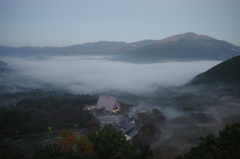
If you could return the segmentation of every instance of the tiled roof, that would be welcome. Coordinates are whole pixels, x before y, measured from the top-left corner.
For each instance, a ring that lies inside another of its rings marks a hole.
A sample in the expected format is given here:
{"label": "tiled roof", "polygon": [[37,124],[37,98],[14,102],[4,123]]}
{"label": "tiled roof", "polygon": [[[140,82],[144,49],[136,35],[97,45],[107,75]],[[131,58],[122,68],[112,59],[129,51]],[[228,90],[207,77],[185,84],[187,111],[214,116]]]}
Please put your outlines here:
{"label": "tiled roof", "polygon": [[126,120],[124,120],[118,123],[118,127],[124,129],[129,129],[135,126],[134,125],[134,124]]}
{"label": "tiled roof", "polygon": [[138,130],[134,129],[133,130],[125,134],[131,137],[137,136],[136,135],[140,132]]}

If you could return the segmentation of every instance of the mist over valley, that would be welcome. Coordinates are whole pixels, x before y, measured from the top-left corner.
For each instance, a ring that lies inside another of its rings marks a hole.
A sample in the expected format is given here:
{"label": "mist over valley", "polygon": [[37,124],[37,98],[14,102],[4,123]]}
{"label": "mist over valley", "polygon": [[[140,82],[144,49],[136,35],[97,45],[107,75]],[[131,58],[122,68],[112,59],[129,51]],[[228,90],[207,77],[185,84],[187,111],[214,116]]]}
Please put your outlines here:
{"label": "mist over valley", "polygon": [[[27,58],[23,59],[13,58],[3,59],[13,71],[13,74],[17,74],[20,76],[26,77],[50,84],[69,88],[73,93],[80,94],[93,94],[98,92],[102,92],[113,89],[135,93],[148,92],[154,90],[154,85],[161,85],[166,87],[171,86],[180,86],[190,81],[196,75],[212,67],[221,62],[222,61],[190,61],[186,62],[168,61],[159,63],[143,64],[129,63],[113,61],[110,60],[105,57],[89,56],[76,56],[74,57],[45,57],[41,60],[33,60],[36,58]],[[38,86],[31,85],[31,87],[36,87]]]}
{"label": "mist over valley", "polygon": [[93,0],[89,1],[77,0],[71,1],[1,0],[0,5],[0,116],[0,158],[10,159],[79,159],[189,159],[240,159],[240,153],[240,23],[239,19],[240,11],[240,0],[201,0],[197,1],[189,0],[136,0],[102,0]]}
{"label": "mist over valley", "polygon": [[[101,131],[101,127],[106,128],[113,126],[127,135],[134,149],[138,149],[142,146],[149,145],[155,156],[164,153],[165,156],[174,156],[188,152],[190,148],[199,144],[198,136],[205,136],[210,133],[218,136],[218,131],[223,129],[227,123],[239,122],[240,105],[239,64],[240,56],[233,56],[239,54],[238,47],[225,42],[217,41],[219,45],[216,50],[210,49],[204,53],[206,46],[201,45],[203,41],[211,39],[211,37],[189,33],[170,37],[157,42],[150,40],[138,42],[134,46],[123,43],[108,42],[88,43],[80,46],[85,48],[84,53],[79,50],[79,45],[67,48],[34,48],[30,47],[24,48],[12,48],[0,55],[0,114],[3,119],[0,128],[0,133],[8,137],[15,136],[19,137],[19,133],[28,135],[25,137],[35,142],[41,141],[30,136],[39,133],[44,138],[49,138],[53,129],[56,135],[62,128],[87,134],[90,129],[94,127]],[[101,98],[118,100],[121,107],[118,111],[110,112],[104,108],[95,108]],[[123,52],[107,52],[116,46]],[[123,123],[133,125],[130,129],[121,127]],[[219,54],[217,49],[232,46]],[[206,55],[201,55],[198,51],[200,45],[200,51]],[[33,155],[33,151],[28,154]]]}

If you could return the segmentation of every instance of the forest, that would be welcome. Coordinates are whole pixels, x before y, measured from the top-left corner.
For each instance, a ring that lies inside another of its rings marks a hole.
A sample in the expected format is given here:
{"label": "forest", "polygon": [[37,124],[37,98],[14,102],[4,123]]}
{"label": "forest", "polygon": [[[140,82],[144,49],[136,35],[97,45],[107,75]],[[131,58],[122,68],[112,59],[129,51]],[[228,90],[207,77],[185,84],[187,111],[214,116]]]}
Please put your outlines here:
{"label": "forest", "polygon": [[49,127],[54,131],[63,129],[68,128],[72,128],[80,127],[84,127],[88,122],[95,123],[99,124],[97,120],[89,111],[83,110],[85,104],[92,103],[96,102],[97,100],[94,96],[86,95],[79,95],[65,94],[61,96],[55,96],[51,95],[43,98],[37,99],[23,99],[18,102],[15,108],[9,110],[5,107],[1,107],[0,116],[0,126],[1,126],[0,130],[0,134],[6,136],[13,136],[17,134],[27,134],[43,132],[47,132]]}

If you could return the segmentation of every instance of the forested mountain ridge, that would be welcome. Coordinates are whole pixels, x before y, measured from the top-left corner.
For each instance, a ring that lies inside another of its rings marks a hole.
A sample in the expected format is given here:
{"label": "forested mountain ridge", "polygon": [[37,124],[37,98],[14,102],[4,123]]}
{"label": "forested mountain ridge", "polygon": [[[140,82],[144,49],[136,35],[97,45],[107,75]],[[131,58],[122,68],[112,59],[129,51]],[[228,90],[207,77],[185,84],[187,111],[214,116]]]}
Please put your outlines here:
{"label": "forested mountain ridge", "polygon": [[205,72],[198,75],[189,83],[193,84],[200,84],[216,82],[220,82],[236,84],[240,84],[240,56],[236,56],[217,65],[210,69]]}
{"label": "forested mountain ridge", "polygon": [[240,56],[236,56],[219,64],[208,70],[196,76],[189,82],[184,86],[189,86],[194,88],[198,88],[204,91],[204,92],[208,92],[216,95],[223,96],[240,96]]}

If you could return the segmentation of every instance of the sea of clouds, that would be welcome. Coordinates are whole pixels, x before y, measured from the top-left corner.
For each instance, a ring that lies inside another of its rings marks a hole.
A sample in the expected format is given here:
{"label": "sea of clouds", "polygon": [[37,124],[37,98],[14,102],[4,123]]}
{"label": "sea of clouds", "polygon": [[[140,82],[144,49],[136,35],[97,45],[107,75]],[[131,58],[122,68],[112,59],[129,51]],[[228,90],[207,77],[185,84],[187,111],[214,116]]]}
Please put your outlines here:
{"label": "sea of clouds", "polygon": [[151,90],[153,85],[173,86],[177,86],[185,84],[198,74],[206,71],[222,61],[197,61],[181,62],[171,61],[147,64],[142,64],[119,62],[109,60],[103,57],[93,57],[73,56],[71,57],[46,57],[39,60],[32,58],[21,59],[17,58],[7,58],[2,60],[8,63],[8,65],[22,75],[28,77],[53,84],[66,86],[75,93],[89,93],[100,92],[112,89],[116,89],[124,91],[135,92],[133,93],[147,91]]}

